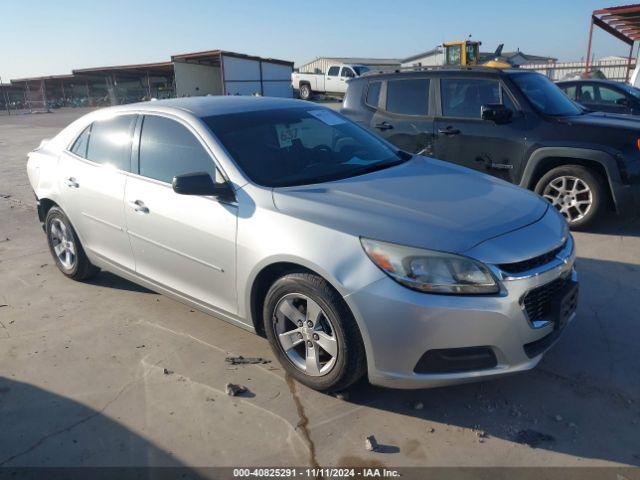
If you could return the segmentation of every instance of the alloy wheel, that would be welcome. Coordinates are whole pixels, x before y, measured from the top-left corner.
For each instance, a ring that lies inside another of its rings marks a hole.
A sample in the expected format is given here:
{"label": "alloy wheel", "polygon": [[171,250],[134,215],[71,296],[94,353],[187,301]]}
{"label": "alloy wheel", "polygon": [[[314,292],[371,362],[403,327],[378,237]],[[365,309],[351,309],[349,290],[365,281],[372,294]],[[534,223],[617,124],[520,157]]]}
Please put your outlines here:
{"label": "alloy wheel", "polygon": [[277,303],[274,314],[274,329],[280,345],[286,356],[293,365],[307,375],[314,376],[320,376],[328,374],[336,363],[338,352],[338,344],[335,330],[330,320],[318,303],[305,295],[296,293],[283,296]]}
{"label": "alloy wheel", "polygon": [[62,220],[55,218],[50,223],[50,238],[51,244],[57,258],[65,270],[72,270],[77,260],[76,247],[72,233]]}
{"label": "alloy wheel", "polygon": [[578,221],[587,215],[593,204],[593,195],[591,190],[587,184],[580,178],[572,176],[561,176],[554,179],[545,186],[542,196],[548,200],[565,218],[569,223]]}

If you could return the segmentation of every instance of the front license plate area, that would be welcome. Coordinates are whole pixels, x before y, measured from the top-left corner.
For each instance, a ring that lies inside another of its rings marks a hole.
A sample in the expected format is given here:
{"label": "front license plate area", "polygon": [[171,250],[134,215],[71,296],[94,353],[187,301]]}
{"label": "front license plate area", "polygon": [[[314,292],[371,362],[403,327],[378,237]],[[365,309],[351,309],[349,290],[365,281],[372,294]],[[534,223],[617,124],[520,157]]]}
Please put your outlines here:
{"label": "front license plate area", "polygon": [[552,302],[552,307],[554,327],[557,331],[563,329],[571,316],[577,308],[578,294],[579,289],[577,281],[569,281],[555,296]]}

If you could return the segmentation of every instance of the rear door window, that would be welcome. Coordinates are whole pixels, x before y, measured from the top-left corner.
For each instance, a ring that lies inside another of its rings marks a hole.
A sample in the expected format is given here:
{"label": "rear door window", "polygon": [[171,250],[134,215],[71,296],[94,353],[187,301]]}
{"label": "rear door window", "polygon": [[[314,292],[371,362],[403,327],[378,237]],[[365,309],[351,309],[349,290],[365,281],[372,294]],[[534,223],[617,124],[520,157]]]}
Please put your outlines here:
{"label": "rear door window", "polygon": [[121,115],[113,118],[94,122],[92,126],[88,143],[87,154],[86,158],[97,163],[110,166],[121,170],[130,171],[131,149],[133,132],[135,124],[136,115]]}
{"label": "rear door window", "polygon": [[378,107],[381,85],[382,82],[378,81],[376,82],[370,82],[368,86],[365,103],[370,106],[376,108]]}
{"label": "rear door window", "polygon": [[78,136],[71,149],[73,153],[85,159],[87,155],[87,150],[89,137],[91,128],[91,125],[90,125],[84,129],[82,133]]}
{"label": "rear door window", "polygon": [[213,160],[198,139],[183,125],[171,119],[152,115],[144,117],[140,139],[139,162],[140,175],[171,184],[174,176],[190,173],[202,172],[209,173],[215,182],[216,172]]}
{"label": "rear door window", "polygon": [[386,110],[393,113],[408,115],[428,116],[429,92],[429,79],[423,78],[418,79],[394,80],[387,81],[386,100]]}
{"label": "rear door window", "polygon": [[442,114],[446,117],[481,118],[481,106],[487,104],[500,104],[500,85],[497,80],[483,79],[468,79],[460,78],[458,79],[441,79],[441,92]]}

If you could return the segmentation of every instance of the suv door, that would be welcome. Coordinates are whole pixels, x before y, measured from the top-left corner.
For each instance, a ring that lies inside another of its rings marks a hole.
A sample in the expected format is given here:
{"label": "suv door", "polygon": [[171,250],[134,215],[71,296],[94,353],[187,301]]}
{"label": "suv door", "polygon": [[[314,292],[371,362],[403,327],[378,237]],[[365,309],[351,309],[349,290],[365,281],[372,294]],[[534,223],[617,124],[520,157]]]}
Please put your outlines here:
{"label": "suv door", "polygon": [[433,152],[433,118],[430,114],[431,81],[428,77],[414,78],[390,79],[385,82],[379,99],[377,94],[370,100],[368,90],[366,102],[372,102],[378,99],[377,110],[371,118],[370,129],[377,133],[401,149],[411,153],[430,156]]}
{"label": "suv door", "polygon": [[[465,77],[440,78],[439,113],[434,122],[436,132],[434,145],[435,157],[487,173],[514,182],[514,169],[519,172],[524,150],[526,126],[525,118],[518,110],[503,84],[498,78]],[[498,124],[481,118],[481,106],[488,104],[503,104],[514,112],[510,123]]]}
{"label": "suv door", "polygon": [[212,197],[202,196],[180,195],[173,191],[171,183],[174,176],[188,173],[208,172],[214,180],[222,181],[222,177],[216,167],[214,160],[203,143],[187,125],[176,119],[163,116],[145,115],[140,129],[135,173],[127,182],[125,196],[125,211],[130,239],[136,262],[136,273],[193,300],[234,314],[237,310],[235,279],[235,242],[237,218],[237,206]]}
{"label": "suv door", "polygon": [[60,189],[64,194],[62,207],[73,225],[90,257],[94,255],[125,269],[134,270],[134,259],[127,235],[123,204],[127,174],[130,170],[132,138],[137,116],[129,114],[94,122],[85,129],[75,141],[69,150],[62,153],[60,160]]}

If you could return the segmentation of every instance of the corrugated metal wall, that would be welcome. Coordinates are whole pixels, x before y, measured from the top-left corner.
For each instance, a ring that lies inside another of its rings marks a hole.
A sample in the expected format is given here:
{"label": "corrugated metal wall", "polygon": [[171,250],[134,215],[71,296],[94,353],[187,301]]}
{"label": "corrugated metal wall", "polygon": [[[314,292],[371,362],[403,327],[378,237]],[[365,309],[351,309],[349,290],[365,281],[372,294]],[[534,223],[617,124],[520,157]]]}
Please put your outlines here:
{"label": "corrugated metal wall", "polygon": [[329,64],[338,63],[335,59],[319,58],[311,62],[304,64],[299,67],[299,72],[306,73],[324,73],[327,71]]}
{"label": "corrugated metal wall", "polygon": [[[558,81],[570,75],[576,75],[585,71],[585,62],[561,62],[550,64],[533,64],[523,65],[519,68],[534,70],[544,74],[554,81]],[[612,59],[614,60],[605,60],[595,61],[590,63],[590,70],[602,70],[607,79],[625,82],[626,78],[628,63],[626,60]],[[632,58],[630,73],[632,73],[636,63]]]}

